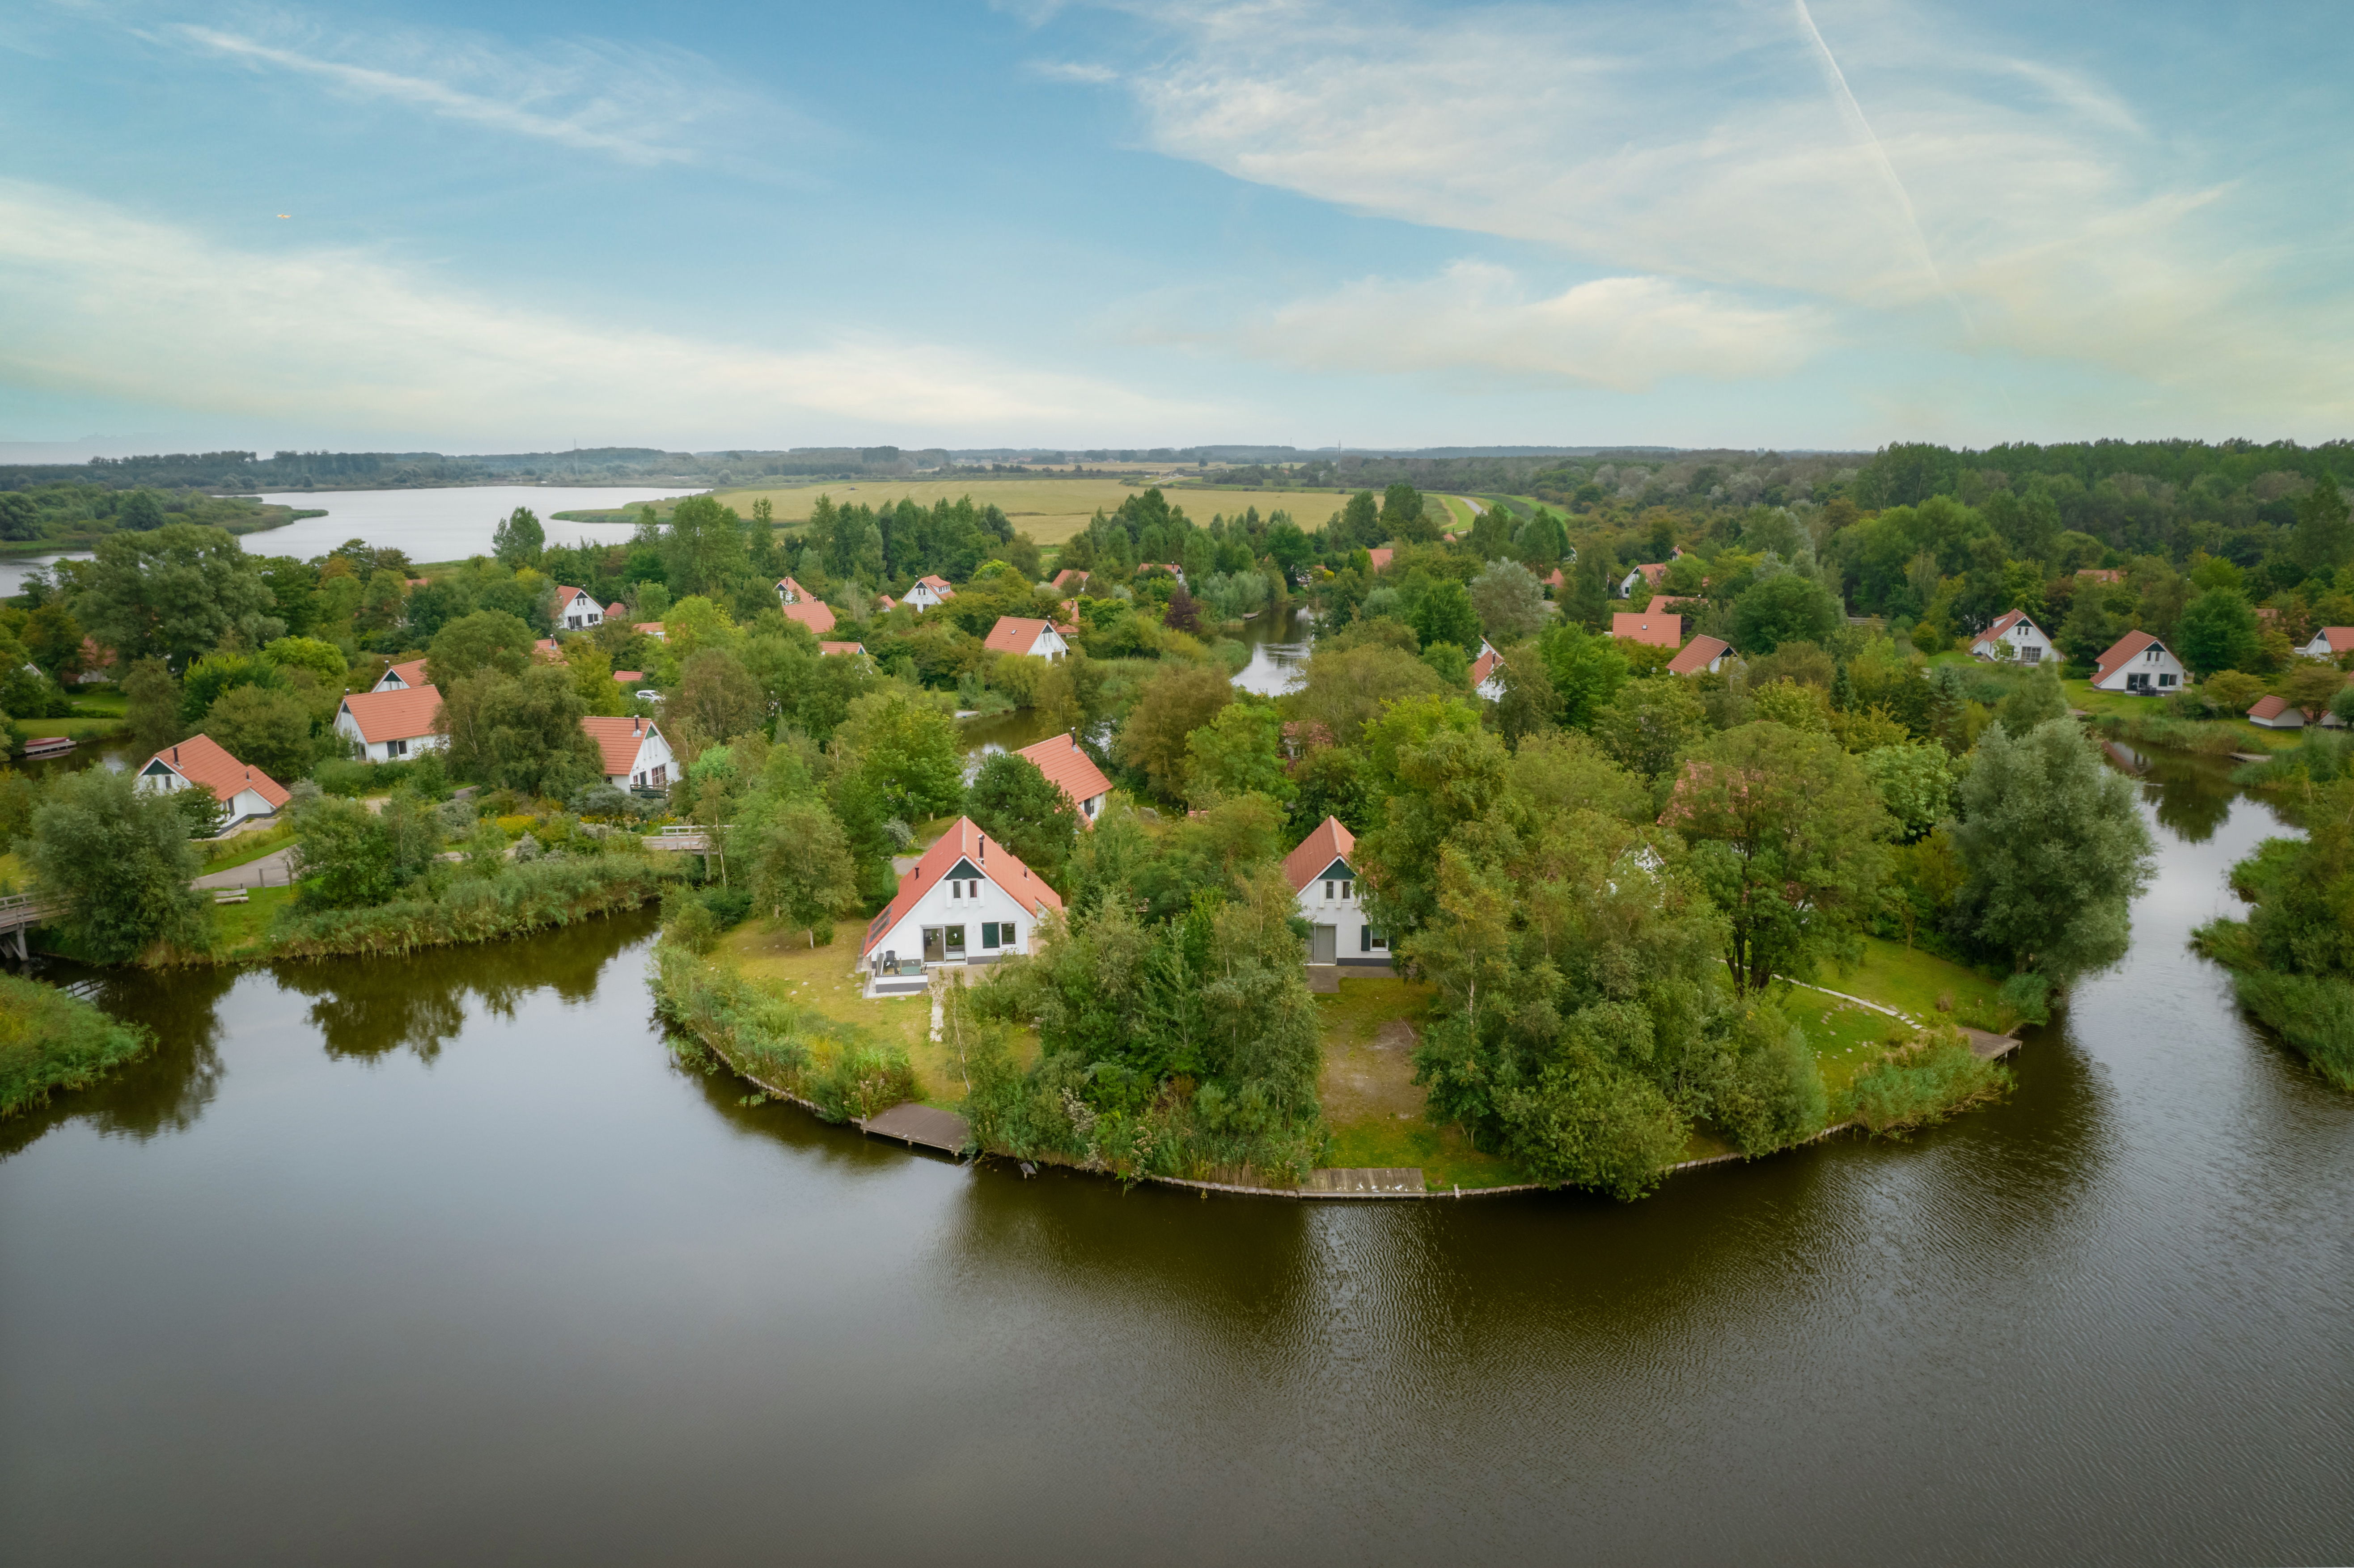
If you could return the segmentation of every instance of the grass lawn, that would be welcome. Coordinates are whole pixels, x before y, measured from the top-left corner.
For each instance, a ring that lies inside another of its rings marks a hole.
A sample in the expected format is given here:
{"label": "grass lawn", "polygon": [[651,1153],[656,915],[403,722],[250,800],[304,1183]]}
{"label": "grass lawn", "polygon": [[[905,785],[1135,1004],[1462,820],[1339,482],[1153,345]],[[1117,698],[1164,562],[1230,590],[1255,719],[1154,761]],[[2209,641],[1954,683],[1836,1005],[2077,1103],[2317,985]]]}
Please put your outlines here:
{"label": "grass lawn", "polygon": [[1415,1033],[1408,1021],[1421,1016],[1432,992],[1429,985],[1392,979],[1343,979],[1338,993],[1315,997],[1323,1020],[1323,1063],[1319,1089],[1332,1138],[1321,1161],[1329,1167],[1420,1167],[1429,1188],[1507,1186],[1524,1180],[1506,1160],[1471,1149],[1460,1128],[1433,1125],[1425,1118],[1426,1092],[1412,1082]]}
{"label": "grass lawn", "polygon": [[[2065,679],[2062,683],[2072,705],[2096,717],[2116,716],[2124,719],[2187,726],[2195,726],[2200,735],[2228,734],[2237,750],[2257,753],[2295,747],[2302,738],[2301,730],[2277,731],[2260,727],[2244,719],[2177,720],[2169,716],[2161,699],[2094,689],[2089,680]],[[2161,731],[2154,732],[2148,744],[2160,744]]]}
{"label": "grass lawn", "polygon": [[[1819,985],[1872,1001],[1925,1022],[1949,1017],[1987,1028],[1997,1009],[1999,984],[1968,968],[1893,941],[1866,937],[1862,960],[1850,970],[1829,969],[1816,978]],[[1940,998],[1951,999],[1951,1014],[1937,1006]],[[1798,998],[1819,994],[1797,990]]]}
{"label": "grass lawn", "polygon": [[1479,514],[1464,497],[1454,495],[1442,495],[1438,498],[1450,514],[1448,526],[1451,531],[1467,532],[1476,524]]}
{"label": "grass lawn", "polygon": [[123,732],[125,726],[120,715],[90,714],[78,716],[60,718],[30,718],[15,720],[15,725],[26,739],[51,736],[68,736],[81,740],[107,737]]}
{"label": "grass lawn", "polygon": [[292,840],[292,827],[281,826],[239,832],[223,844],[217,858],[209,858],[204,863],[203,873],[207,874],[242,866],[287,846]]}
{"label": "grass lawn", "polygon": [[266,935],[279,910],[294,896],[295,889],[281,886],[251,890],[245,905],[216,906],[213,911],[221,956],[234,957],[249,952],[258,954],[265,944]]}
{"label": "grass lawn", "polygon": [[[796,999],[828,1018],[859,1026],[879,1043],[900,1044],[907,1050],[923,1103],[953,1110],[966,1093],[959,1065],[950,1045],[930,1040],[930,1001],[928,994],[873,1001],[863,996],[863,978],[856,965],[857,925],[844,922],[832,945],[811,948],[807,931],[770,932],[749,921],[726,936],[722,948],[738,960],[745,977]],[[1016,1059],[1025,1065],[1036,1056],[1035,1034],[1024,1030],[1016,1041]]]}
{"label": "grass lawn", "polygon": [[1825,1086],[1836,1103],[1850,1088],[1859,1068],[1879,1058],[1884,1044],[1911,1033],[1895,1019],[1817,991],[1795,988],[1778,1001],[1784,1013],[1805,1031]]}
{"label": "grass lawn", "polygon": [[[715,493],[719,501],[748,517],[757,500],[769,500],[777,524],[789,524],[807,520],[819,495],[829,495],[838,503],[859,503],[879,507],[910,498],[924,507],[970,495],[977,505],[997,504],[1017,528],[1043,546],[1058,545],[1083,531],[1097,509],[1108,512],[1146,487],[1124,482],[1117,476],[1092,475],[1076,480],[1029,476],[980,476],[945,480],[857,481],[733,489]],[[1237,514],[1255,505],[1263,515],[1278,509],[1288,511],[1303,528],[1317,528],[1345,503],[1346,497],[1335,493],[1177,487],[1163,487],[1164,495],[1196,523],[1206,524],[1214,514]],[[667,514],[668,503],[655,503],[658,513]]]}

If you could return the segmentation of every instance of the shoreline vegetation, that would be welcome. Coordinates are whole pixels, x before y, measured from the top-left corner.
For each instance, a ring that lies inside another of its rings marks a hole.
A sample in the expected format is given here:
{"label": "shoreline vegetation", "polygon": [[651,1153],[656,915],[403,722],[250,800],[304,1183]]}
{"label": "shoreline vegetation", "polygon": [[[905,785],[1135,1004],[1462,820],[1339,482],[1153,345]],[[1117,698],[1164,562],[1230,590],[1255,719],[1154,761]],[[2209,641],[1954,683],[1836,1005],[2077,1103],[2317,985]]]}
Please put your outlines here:
{"label": "shoreline vegetation", "polygon": [[114,1020],[93,1005],[44,982],[0,972],[0,1120],[45,1105],[53,1093],[88,1088],[153,1048],[154,1036],[143,1027]]}

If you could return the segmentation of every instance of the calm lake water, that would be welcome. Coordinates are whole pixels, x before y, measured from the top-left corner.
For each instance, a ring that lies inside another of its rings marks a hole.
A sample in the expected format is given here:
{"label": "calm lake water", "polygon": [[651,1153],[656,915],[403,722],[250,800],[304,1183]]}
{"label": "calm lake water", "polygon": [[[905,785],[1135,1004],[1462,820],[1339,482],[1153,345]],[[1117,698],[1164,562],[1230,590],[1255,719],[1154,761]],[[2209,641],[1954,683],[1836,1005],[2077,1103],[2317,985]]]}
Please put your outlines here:
{"label": "calm lake water", "polygon": [[[457,560],[490,552],[494,528],[517,506],[529,506],[540,519],[551,543],[618,542],[631,536],[632,525],[552,522],[554,512],[632,505],[683,493],[678,487],[473,486],[454,488],[291,493],[264,495],[264,501],[306,509],[325,509],[328,514],[239,537],[248,553],[310,559],[357,536],[374,545],[401,548],[415,562]],[[64,558],[89,558],[88,551],[0,560],[0,598],[16,595],[26,576]]]}
{"label": "calm lake water", "polygon": [[0,1132],[0,1507],[11,1563],[1271,1562],[2348,1562],[2354,1553],[2345,1452],[2354,1402],[2354,1107],[2243,1022],[2184,935],[2227,901],[2224,868],[2278,824],[2196,764],[2159,764],[2146,790],[2166,856],[2124,967],[2083,987],[2067,1019],[2029,1041],[2012,1101],[1902,1144],[1850,1141],[1679,1178],[1639,1205],[1564,1196],[1365,1206],[1225,1201],[910,1156],[669,1064],[642,981],[651,922],[636,917],[429,959],[97,980],[100,1001],[161,1031],[164,1051],[127,1079]]}

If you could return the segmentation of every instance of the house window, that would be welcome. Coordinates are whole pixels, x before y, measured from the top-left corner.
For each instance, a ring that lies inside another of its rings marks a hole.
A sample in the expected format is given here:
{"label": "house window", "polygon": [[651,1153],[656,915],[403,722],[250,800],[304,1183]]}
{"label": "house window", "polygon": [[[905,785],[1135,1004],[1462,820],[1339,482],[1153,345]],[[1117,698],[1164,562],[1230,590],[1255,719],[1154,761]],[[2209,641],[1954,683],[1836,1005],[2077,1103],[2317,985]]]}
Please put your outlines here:
{"label": "house window", "polygon": [[2177,683],[2177,678],[2171,673],[2160,673],[2158,683],[2160,687],[2171,687]]}
{"label": "house window", "polygon": [[2030,646],[2021,650],[2020,657],[2023,662],[2031,663],[2039,662],[2041,650],[2038,647]]}
{"label": "house window", "polygon": [[387,743],[387,754],[388,758],[405,757],[408,751],[408,742],[404,739],[394,739]]}
{"label": "house window", "polygon": [[1324,885],[1324,896],[1326,901],[1332,901],[1335,897],[1336,883],[1331,880],[1327,880]]}
{"label": "house window", "polygon": [[652,771],[650,780],[651,786],[654,788],[666,788],[666,765],[655,767]]}
{"label": "house window", "polygon": [[966,942],[965,927],[961,924],[946,927],[945,938],[946,947],[950,954],[960,956],[964,952]]}
{"label": "house window", "polygon": [[1342,901],[1348,901],[1352,900],[1353,882],[1343,880],[1340,885],[1340,896]]}
{"label": "house window", "polygon": [[1361,927],[1361,951],[1387,951],[1387,942],[1385,935],[1375,932],[1370,927]]}

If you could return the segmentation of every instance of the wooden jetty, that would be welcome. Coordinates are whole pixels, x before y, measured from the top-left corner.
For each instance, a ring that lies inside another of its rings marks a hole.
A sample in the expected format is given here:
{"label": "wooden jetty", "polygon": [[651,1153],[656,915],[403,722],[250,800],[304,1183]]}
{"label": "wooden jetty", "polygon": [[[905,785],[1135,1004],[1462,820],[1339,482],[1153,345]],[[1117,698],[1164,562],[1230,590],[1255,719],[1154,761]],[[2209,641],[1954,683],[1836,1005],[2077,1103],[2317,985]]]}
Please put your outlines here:
{"label": "wooden jetty", "polygon": [[1426,1193],[1424,1173],[1420,1168],[1329,1168],[1311,1171],[1299,1191],[1301,1197],[1418,1197]]}
{"label": "wooden jetty", "polygon": [[0,898],[0,945],[12,945],[19,962],[28,959],[27,933],[32,927],[47,924],[58,911],[48,902],[28,894]]}
{"label": "wooden jetty", "polygon": [[915,1102],[906,1102],[883,1111],[868,1120],[853,1122],[864,1132],[896,1139],[913,1147],[931,1148],[952,1155],[960,1154],[970,1140],[970,1128],[964,1117]]}

